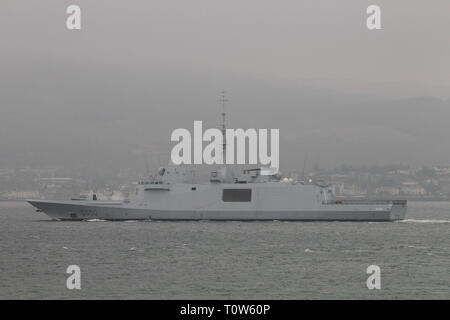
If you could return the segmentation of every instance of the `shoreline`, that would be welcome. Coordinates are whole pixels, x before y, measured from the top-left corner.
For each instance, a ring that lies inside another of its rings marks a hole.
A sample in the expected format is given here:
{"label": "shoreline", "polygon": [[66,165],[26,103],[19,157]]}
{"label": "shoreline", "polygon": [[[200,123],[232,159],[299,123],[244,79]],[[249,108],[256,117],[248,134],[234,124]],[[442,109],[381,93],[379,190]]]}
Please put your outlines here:
{"label": "shoreline", "polygon": [[405,200],[409,202],[450,202],[450,198],[430,197],[370,197],[372,196],[364,197],[345,197],[339,196],[338,199],[346,199],[355,200],[359,199],[364,200]]}
{"label": "shoreline", "polygon": [[[358,200],[405,200],[409,202],[450,202],[450,198],[428,197],[391,197],[393,198],[385,197],[352,197],[348,197],[338,196],[337,199]],[[21,199],[0,199],[0,203],[3,202],[27,202],[27,200]]]}

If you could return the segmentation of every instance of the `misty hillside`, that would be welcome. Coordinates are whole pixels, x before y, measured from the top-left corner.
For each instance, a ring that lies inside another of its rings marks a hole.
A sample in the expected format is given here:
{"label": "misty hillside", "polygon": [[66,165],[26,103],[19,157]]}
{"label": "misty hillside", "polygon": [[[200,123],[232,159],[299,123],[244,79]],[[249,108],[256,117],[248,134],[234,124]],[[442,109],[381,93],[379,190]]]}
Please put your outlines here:
{"label": "misty hillside", "polygon": [[437,164],[450,163],[450,124],[450,102],[428,97],[397,99],[346,93],[316,84],[221,73],[191,70],[153,69],[149,68],[131,69],[109,65],[92,65],[86,62],[42,61],[18,61],[3,66],[0,87],[0,166],[64,166],[81,170],[112,171],[127,167],[143,168],[143,154],[162,155],[162,162],[168,161],[171,131],[182,126],[192,130],[193,120],[203,120],[208,128],[220,124],[220,109],[219,96],[222,88],[228,92],[228,128],[280,128],[281,165],[286,171],[301,168],[306,154],[310,163],[328,167],[348,163],[366,163],[371,164],[394,163]]}

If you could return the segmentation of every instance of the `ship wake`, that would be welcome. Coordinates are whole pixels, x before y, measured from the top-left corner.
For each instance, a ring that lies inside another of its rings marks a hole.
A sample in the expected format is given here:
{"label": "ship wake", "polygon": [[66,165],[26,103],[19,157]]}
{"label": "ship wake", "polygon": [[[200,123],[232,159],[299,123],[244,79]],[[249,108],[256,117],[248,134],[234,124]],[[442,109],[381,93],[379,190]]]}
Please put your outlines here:
{"label": "ship wake", "polygon": [[397,222],[401,223],[431,223],[435,224],[450,223],[450,220],[429,219],[428,219],[408,219],[399,221]]}

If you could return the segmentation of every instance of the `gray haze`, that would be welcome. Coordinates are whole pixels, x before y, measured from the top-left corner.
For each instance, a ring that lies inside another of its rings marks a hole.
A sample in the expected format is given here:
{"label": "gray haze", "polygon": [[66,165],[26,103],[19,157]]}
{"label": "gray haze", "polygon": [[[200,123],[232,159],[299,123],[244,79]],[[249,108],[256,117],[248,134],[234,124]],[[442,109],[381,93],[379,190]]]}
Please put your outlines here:
{"label": "gray haze", "polygon": [[[149,153],[154,165],[168,161],[171,131],[179,127],[192,128],[193,120],[204,120],[209,128],[219,124],[219,95],[222,88],[228,92],[229,127],[280,128],[281,164],[285,170],[300,169],[307,153],[310,162],[329,167],[345,163],[382,163],[450,164],[450,99],[450,42],[448,38],[450,27],[450,4],[449,0],[421,1],[398,1],[365,0],[329,1],[318,0],[304,1],[227,0],[129,1],[42,0],[32,4],[28,1],[3,0],[0,5],[0,166],[65,166],[78,170],[111,172],[130,167],[144,169],[145,154]],[[66,6],[77,3],[82,9],[82,31],[69,31],[65,28]],[[370,31],[365,27],[366,9],[371,3],[382,6],[382,31]]]}

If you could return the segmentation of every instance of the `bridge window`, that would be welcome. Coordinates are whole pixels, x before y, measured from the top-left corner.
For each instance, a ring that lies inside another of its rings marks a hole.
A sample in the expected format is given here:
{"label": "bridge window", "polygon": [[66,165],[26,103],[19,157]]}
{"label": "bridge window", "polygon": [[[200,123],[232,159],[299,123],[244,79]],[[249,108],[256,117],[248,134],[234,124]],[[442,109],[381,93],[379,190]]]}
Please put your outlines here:
{"label": "bridge window", "polygon": [[223,189],[223,192],[222,201],[227,202],[249,202],[251,201],[251,197],[252,191],[251,189]]}

